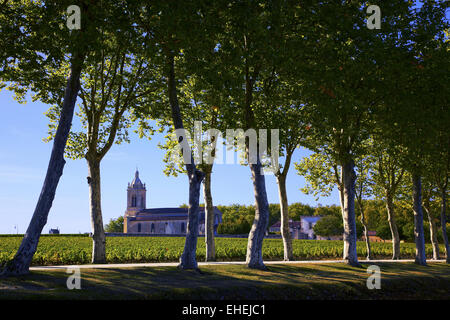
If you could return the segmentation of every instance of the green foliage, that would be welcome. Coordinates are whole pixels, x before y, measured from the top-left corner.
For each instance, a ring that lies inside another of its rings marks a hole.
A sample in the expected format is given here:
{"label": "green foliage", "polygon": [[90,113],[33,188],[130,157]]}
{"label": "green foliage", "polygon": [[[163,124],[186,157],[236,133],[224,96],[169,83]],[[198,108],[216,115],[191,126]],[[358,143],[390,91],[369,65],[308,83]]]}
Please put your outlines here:
{"label": "green foliage", "polygon": [[110,219],[109,223],[105,225],[105,232],[117,233],[122,233],[124,229],[124,217],[122,216],[120,216],[116,219]]}
{"label": "green foliage", "polygon": [[[386,222],[384,223],[379,225],[376,229],[376,235],[382,239],[385,240],[391,240],[392,238],[392,236],[390,228],[388,223]],[[411,240],[410,238],[409,240]]]}
{"label": "green foliage", "polygon": [[315,224],[313,229],[315,234],[325,237],[342,235],[343,233],[342,218],[333,215],[329,215],[322,218]]}
{"label": "green foliage", "polygon": [[[328,215],[319,220],[314,227],[315,234],[325,237],[342,235],[344,231],[342,217],[335,215]],[[357,219],[356,224],[356,232],[357,238],[361,237],[363,233],[363,227],[361,223]]]}
{"label": "green foliage", "polygon": [[[249,232],[254,219],[255,209],[253,205],[248,206],[236,204],[226,206],[222,205],[217,207],[223,214],[222,218],[223,222],[218,229],[218,234],[245,234]],[[307,204],[298,203],[289,204],[289,218],[299,222],[301,216],[311,216],[315,214],[315,209]],[[275,223],[280,220],[280,207],[278,203],[276,204],[269,204],[270,213],[269,218],[268,228]]]}
{"label": "green foliage", "polygon": [[314,215],[317,216],[327,216],[332,215],[338,217],[342,217],[341,210],[340,206],[335,205],[321,206],[320,205],[314,209]]}
{"label": "green foliage", "polygon": [[249,232],[254,219],[255,211],[254,206],[249,206],[234,204],[227,206],[218,206],[218,208],[222,213],[222,217],[223,221],[221,225],[219,225],[218,232],[220,234],[245,234]]}
{"label": "green foliage", "polygon": [[[146,103],[146,98],[155,88],[150,84],[154,83],[154,70],[145,62],[145,58],[137,56],[131,51],[131,34],[126,37],[109,34],[105,34],[102,39],[104,43],[100,53],[93,55],[86,60],[84,70],[81,75],[81,81],[80,94],[81,102],[78,106],[76,113],[80,121],[81,130],[72,129],[70,133],[66,148],[66,156],[72,159],[88,158],[101,160],[110,149],[113,144],[120,144],[129,141],[129,131],[134,121],[137,121],[136,114]],[[47,142],[53,139],[58,125],[60,109],[58,105],[53,105],[46,114],[50,121],[48,137],[43,140]],[[146,123],[146,133],[152,133],[153,129]],[[141,45],[145,49],[146,43]]]}
{"label": "green foliage", "polygon": [[307,185],[299,190],[306,194],[312,194],[318,202],[319,196],[329,196],[337,183],[339,182],[337,168],[326,154],[320,153],[314,153],[307,157],[303,158],[300,162],[293,163],[298,174],[304,177]]}

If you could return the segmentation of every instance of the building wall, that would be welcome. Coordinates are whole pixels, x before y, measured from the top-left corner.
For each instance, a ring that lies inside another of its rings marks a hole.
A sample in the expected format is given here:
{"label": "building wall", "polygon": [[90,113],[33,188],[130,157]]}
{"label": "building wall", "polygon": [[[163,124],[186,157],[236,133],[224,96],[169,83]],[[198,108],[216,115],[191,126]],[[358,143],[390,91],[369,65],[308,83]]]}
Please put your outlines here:
{"label": "building wall", "polygon": [[[187,220],[171,220],[167,221],[161,220],[162,221],[128,221],[127,226],[126,233],[138,233],[161,234],[185,234],[187,227]],[[199,224],[199,234],[204,234],[204,224]],[[139,223],[141,227],[139,232]]]}
{"label": "building wall", "polygon": [[308,235],[308,239],[315,239],[316,237],[313,229],[315,224],[316,224],[319,219],[310,220],[308,219],[301,219],[301,232],[306,234]]}

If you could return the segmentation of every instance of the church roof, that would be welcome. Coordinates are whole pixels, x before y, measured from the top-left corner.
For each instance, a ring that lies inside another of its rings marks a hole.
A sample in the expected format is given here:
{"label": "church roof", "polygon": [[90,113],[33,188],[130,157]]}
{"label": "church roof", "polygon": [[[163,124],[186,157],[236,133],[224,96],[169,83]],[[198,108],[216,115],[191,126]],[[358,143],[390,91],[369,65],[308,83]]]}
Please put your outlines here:
{"label": "church roof", "polygon": [[[136,213],[136,216],[130,218],[131,221],[135,220],[136,221],[146,221],[169,220],[188,220],[188,208],[153,208],[151,209],[144,209]],[[205,207],[199,207],[199,218],[201,222],[205,220]],[[219,222],[222,222],[222,212],[215,207],[214,208],[214,213],[219,216]]]}

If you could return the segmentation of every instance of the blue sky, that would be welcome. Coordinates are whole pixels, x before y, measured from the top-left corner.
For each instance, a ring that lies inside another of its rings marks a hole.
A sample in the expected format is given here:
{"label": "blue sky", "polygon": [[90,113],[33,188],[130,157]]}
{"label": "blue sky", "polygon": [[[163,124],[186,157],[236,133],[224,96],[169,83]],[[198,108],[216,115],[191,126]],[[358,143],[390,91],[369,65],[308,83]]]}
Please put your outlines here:
{"label": "blue sky", "polygon": [[[2,89],[0,93],[0,103],[1,113],[4,120],[0,130],[0,214],[1,220],[0,233],[17,233],[13,226],[18,225],[19,234],[25,232],[35,207],[45,175],[51,150],[52,143],[45,143],[41,140],[47,135],[47,118],[44,114],[50,106],[29,100],[26,104],[19,104],[14,100],[11,92]],[[126,185],[133,179],[136,166],[139,167],[141,180],[147,184],[147,207],[175,207],[188,202],[188,181],[184,174],[176,178],[164,176],[163,151],[157,147],[158,141],[162,141],[163,135],[155,135],[151,141],[140,139],[131,133],[131,143],[113,146],[102,163],[102,202],[104,223],[123,214],[126,208]],[[58,227],[63,233],[91,232],[87,178],[87,166],[84,160],[67,160],[63,175],[58,186],[55,199],[43,233],[48,233],[49,229]],[[235,164],[217,164],[213,172],[212,187],[214,203],[223,205],[235,203],[249,205],[254,203],[253,187],[249,168]],[[287,186],[289,203],[298,202],[316,205],[314,197],[305,195],[299,190],[304,184],[304,179],[296,174],[293,166],[288,177]],[[278,191],[274,176],[267,176],[266,183],[269,203],[278,203]],[[319,202],[323,205],[338,203],[338,196],[335,191],[330,198],[321,198]],[[308,153],[304,150],[297,150],[293,161],[297,161]],[[78,118],[74,117],[74,124],[78,124]]]}

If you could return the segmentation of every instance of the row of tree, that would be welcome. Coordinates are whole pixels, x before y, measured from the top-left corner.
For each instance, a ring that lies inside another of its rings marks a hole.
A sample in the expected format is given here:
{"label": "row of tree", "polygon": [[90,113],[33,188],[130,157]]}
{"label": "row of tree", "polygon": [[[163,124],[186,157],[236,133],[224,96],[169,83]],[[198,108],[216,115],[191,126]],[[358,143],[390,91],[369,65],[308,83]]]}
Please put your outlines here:
{"label": "row of tree", "polygon": [[[251,268],[265,269],[262,254],[262,246],[270,215],[263,169],[266,164],[280,163],[275,173],[279,187],[282,233],[286,260],[292,259],[286,179],[294,151],[299,145],[310,149],[325,170],[319,171],[298,164],[297,169],[305,174],[317,190],[326,190],[335,184],[339,189],[344,234],[344,260],[357,267],[355,200],[365,197],[362,177],[367,174],[385,193],[387,205],[398,187],[400,178],[410,176],[415,220],[416,262],[426,264],[423,232],[422,177],[429,177],[433,190],[439,189],[444,220],[449,168],[449,75],[448,24],[445,18],[445,1],[433,1],[417,6],[406,0],[376,3],[382,8],[382,25],[380,30],[366,29],[366,1],[328,1],[299,3],[295,1],[129,1],[76,1],[81,9],[81,30],[66,28],[66,9],[73,1],[3,1],[0,7],[0,24],[2,31],[0,57],[1,85],[13,90],[19,100],[24,100],[28,91],[33,92],[33,98],[51,105],[49,138],[53,143],[48,170],[34,214],[17,254],[2,271],[5,275],[27,273],[48,215],[65,162],[64,156],[86,159],[88,165],[94,263],[105,263],[105,236],[101,213],[100,163],[113,144],[128,141],[128,129],[137,122],[140,137],[149,136],[155,131],[149,120],[157,120],[160,128],[168,128],[176,134],[178,143],[188,149],[181,168],[168,159],[168,173],[180,171],[187,173],[189,187],[188,220],[185,246],[179,265],[181,269],[197,268],[196,253],[200,189],[203,181],[206,207],[206,231],[207,260],[214,260],[211,178],[213,163],[200,163],[179,129],[191,130],[199,119],[205,129],[213,129],[205,142],[213,156],[219,132],[228,128],[257,129],[279,128],[280,158],[272,152],[263,155],[258,152],[254,160],[248,162],[252,177],[255,200],[255,212],[249,236],[246,263]],[[77,114],[82,122],[81,131],[70,130],[78,97],[80,102]],[[249,140],[245,141],[244,155],[250,158]],[[174,148],[177,142],[168,139],[167,150]]]}

